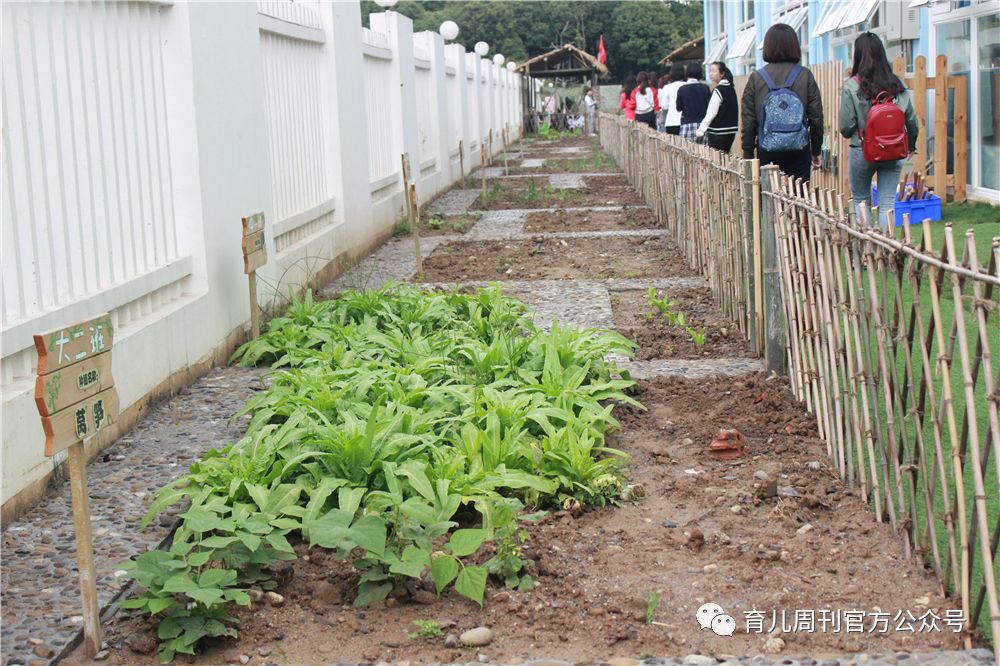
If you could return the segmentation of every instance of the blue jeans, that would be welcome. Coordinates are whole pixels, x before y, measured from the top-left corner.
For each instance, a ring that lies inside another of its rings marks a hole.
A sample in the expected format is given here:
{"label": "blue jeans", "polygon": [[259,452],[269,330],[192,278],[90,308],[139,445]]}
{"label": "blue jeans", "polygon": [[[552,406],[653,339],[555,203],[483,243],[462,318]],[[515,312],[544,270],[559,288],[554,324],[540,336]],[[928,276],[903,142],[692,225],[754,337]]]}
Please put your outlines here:
{"label": "blue jeans", "polygon": [[879,226],[884,230],[888,230],[888,210],[894,210],[896,190],[903,164],[903,160],[875,163],[868,162],[864,159],[862,148],[851,146],[849,160],[849,183],[855,206],[858,211],[860,203],[868,203],[870,208],[872,178],[877,175],[877,202],[879,209]]}

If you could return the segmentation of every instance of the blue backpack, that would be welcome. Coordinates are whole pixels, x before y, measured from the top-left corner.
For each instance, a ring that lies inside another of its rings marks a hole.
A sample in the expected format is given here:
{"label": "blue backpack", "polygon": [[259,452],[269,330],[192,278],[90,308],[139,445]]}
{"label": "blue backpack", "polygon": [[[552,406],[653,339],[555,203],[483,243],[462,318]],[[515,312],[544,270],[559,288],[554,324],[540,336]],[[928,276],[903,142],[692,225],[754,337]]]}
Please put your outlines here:
{"label": "blue backpack", "polygon": [[764,69],[756,70],[770,90],[763,100],[763,116],[759,127],[758,148],[768,152],[784,152],[804,150],[809,144],[808,129],[805,120],[805,108],[803,102],[791,87],[802,69],[801,65],[794,65],[783,86],[776,86],[773,80]]}

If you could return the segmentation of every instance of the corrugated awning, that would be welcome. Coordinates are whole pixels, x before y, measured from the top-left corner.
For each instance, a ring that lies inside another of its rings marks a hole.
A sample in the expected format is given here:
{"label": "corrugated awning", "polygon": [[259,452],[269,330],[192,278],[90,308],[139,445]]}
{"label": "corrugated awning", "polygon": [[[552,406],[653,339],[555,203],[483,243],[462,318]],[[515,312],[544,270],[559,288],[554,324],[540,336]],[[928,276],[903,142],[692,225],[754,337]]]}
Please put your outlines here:
{"label": "corrugated awning", "polygon": [[[774,23],[784,23],[790,26],[796,33],[803,26],[808,16],[808,6],[801,6],[791,11],[779,15],[774,21]],[[763,39],[758,45],[759,48],[763,48]]]}
{"label": "corrugated awning", "polygon": [[848,28],[861,23],[869,22],[878,7],[880,0],[858,0],[848,6],[849,8],[842,16],[839,26],[840,29]]}
{"label": "corrugated awning", "polygon": [[721,61],[724,57],[726,51],[728,39],[724,34],[722,37],[713,41],[711,50],[706,57],[706,62],[712,62]]}
{"label": "corrugated awning", "polygon": [[827,7],[825,12],[818,21],[812,32],[812,36],[819,36],[838,29],[844,14],[851,9],[851,4],[834,4],[830,3]]}
{"label": "corrugated awning", "polygon": [[755,26],[751,26],[738,33],[735,39],[732,47],[726,57],[727,60],[746,58],[752,55],[754,49],[756,33]]}

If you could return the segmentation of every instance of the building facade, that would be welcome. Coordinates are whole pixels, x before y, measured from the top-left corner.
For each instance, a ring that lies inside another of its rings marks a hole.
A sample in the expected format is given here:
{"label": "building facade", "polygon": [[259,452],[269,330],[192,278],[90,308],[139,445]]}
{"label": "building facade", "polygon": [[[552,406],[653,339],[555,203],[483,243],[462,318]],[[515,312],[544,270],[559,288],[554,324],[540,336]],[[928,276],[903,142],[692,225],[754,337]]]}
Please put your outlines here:
{"label": "building facade", "polygon": [[[908,71],[912,71],[917,55],[926,57],[928,75],[934,75],[937,54],[948,56],[949,75],[966,75],[968,90],[968,185],[970,193],[979,198],[1000,202],[1000,118],[1000,3],[996,0],[849,0],[705,0],[704,13],[706,63],[724,60],[736,75],[746,74],[764,65],[762,54],[763,38],[768,28],[775,23],[787,23],[797,31],[802,46],[803,64],[810,65],[839,60],[850,66],[853,41],[863,32],[871,31],[881,36],[890,60],[902,55]],[[953,110],[948,108],[950,143]],[[928,100],[929,114],[934,114],[932,94]]]}

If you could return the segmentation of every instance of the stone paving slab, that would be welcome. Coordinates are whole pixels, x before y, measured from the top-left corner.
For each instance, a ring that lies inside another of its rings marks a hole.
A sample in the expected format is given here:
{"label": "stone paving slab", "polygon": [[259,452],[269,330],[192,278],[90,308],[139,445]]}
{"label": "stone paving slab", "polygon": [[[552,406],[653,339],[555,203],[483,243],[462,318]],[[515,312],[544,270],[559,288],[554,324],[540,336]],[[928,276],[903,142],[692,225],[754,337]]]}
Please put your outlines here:
{"label": "stone paving slab", "polygon": [[[587,662],[593,664],[621,666],[895,666],[900,665],[923,666],[984,666],[995,663],[993,653],[987,649],[979,648],[974,650],[877,654],[864,653],[835,655],[819,658],[760,655],[742,656],[720,654],[716,656],[696,654],[663,658],[651,657],[640,660],[620,658],[604,662]],[[555,659],[525,661],[522,666],[574,666],[573,662]]]}
{"label": "stone paving slab", "polygon": [[550,174],[548,178],[550,185],[555,189],[581,189],[585,187],[585,183],[583,174]]}
{"label": "stone paving slab", "polygon": [[[163,516],[142,531],[138,524],[146,512],[153,492],[187,472],[188,465],[210,450],[241,438],[246,421],[229,424],[229,419],[255,391],[262,390],[264,369],[228,367],[215,369],[171,399],[154,406],[134,428],[102,452],[87,468],[99,604],[106,608],[125,586],[114,574],[121,562],[160,545],[170,532],[175,518]],[[63,482],[21,519],[3,527],[0,547],[3,565],[0,575],[3,602],[0,650],[4,664],[25,663],[38,658],[29,639],[36,639],[59,655],[75,639],[82,626],[74,534],[69,482]]]}
{"label": "stone paving slab", "polygon": [[691,378],[706,378],[718,375],[742,375],[764,371],[765,367],[763,359],[744,358],[668,359],[632,360],[622,357],[612,358],[619,367],[630,372],[633,379],[652,379],[665,376],[681,376]]}
{"label": "stone paving slab", "polygon": [[545,159],[543,158],[527,158],[522,160],[521,167],[528,168],[539,168],[544,165]]}
{"label": "stone paving slab", "polygon": [[[348,289],[368,290],[377,288],[388,282],[397,282],[409,280],[416,272],[416,263],[413,238],[408,237],[399,237],[391,239],[371,255],[319,291],[323,297],[328,297],[337,292]],[[421,256],[427,258],[440,244],[461,239],[460,235],[440,235],[436,236],[421,237]]]}
{"label": "stone paving slab", "polygon": [[427,208],[428,213],[446,215],[463,213],[468,211],[469,207],[473,204],[480,192],[478,189],[464,189],[456,188],[447,192],[432,202]]}

